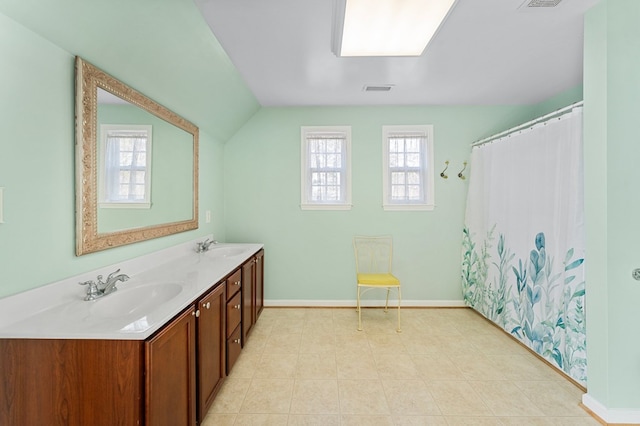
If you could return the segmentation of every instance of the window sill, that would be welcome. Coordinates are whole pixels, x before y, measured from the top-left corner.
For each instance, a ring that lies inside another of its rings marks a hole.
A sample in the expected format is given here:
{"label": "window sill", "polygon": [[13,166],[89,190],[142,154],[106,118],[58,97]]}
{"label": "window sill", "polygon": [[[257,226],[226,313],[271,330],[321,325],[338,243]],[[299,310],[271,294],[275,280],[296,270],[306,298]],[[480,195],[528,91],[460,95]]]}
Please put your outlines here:
{"label": "window sill", "polygon": [[383,210],[388,211],[432,211],[435,209],[435,205],[431,204],[383,204]]}
{"label": "window sill", "polygon": [[300,206],[301,210],[324,210],[331,211],[329,210],[343,211],[352,209],[352,204],[301,204]]}

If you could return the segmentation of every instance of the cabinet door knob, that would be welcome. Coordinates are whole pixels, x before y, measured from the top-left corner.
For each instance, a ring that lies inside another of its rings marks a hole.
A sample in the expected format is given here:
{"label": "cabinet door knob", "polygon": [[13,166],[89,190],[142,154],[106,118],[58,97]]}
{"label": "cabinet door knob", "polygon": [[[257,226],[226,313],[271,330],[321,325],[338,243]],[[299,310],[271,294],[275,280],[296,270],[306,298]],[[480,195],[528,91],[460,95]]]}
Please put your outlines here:
{"label": "cabinet door knob", "polygon": [[241,306],[239,303],[238,305],[234,305],[235,310],[236,309],[240,309],[241,307]]}
{"label": "cabinet door knob", "polygon": [[200,315],[200,310],[196,310],[195,312],[192,312],[192,316],[199,317]]}
{"label": "cabinet door knob", "polygon": [[240,339],[238,338],[239,339],[234,339],[233,342],[239,344],[240,344]]}
{"label": "cabinet door knob", "polygon": [[210,309],[210,302],[207,302],[206,305],[203,306],[207,309]]}
{"label": "cabinet door knob", "polygon": [[241,284],[241,281],[236,281],[234,284],[238,286]]}

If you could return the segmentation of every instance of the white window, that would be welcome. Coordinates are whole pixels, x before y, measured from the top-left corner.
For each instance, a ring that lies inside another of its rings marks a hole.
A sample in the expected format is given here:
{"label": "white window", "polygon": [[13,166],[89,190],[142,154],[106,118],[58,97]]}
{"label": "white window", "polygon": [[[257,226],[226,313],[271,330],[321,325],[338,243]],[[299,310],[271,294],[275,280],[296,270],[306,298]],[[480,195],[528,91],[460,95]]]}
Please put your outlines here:
{"label": "white window", "polygon": [[100,171],[99,178],[99,206],[103,208],[150,208],[152,125],[117,125],[105,124],[100,126],[101,160],[99,164]]}
{"label": "white window", "polygon": [[419,126],[383,126],[383,206],[385,210],[433,210],[434,206],[433,140],[433,125],[421,125]]}
{"label": "white window", "polygon": [[301,162],[301,208],[311,210],[347,210],[351,208],[351,178],[350,161],[351,130],[350,126],[330,127],[320,126],[322,127],[302,127]]}

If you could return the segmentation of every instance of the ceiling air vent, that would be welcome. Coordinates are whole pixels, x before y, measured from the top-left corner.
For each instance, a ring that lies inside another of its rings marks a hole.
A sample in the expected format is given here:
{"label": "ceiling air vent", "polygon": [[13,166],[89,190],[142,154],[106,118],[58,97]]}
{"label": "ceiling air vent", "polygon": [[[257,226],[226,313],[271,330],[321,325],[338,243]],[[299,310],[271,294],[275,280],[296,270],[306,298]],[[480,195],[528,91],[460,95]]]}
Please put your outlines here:
{"label": "ceiling air vent", "polygon": [[363,89],[364,91],[369,92],[387,92],[391,90],[393,86],[394,85],[365,85]]}
{"label": "ceiling air vent", "polygon": [[520,7],[520,9],[535,8],[546,8],[555,7],[560,4],[562,0],[526,0]]}

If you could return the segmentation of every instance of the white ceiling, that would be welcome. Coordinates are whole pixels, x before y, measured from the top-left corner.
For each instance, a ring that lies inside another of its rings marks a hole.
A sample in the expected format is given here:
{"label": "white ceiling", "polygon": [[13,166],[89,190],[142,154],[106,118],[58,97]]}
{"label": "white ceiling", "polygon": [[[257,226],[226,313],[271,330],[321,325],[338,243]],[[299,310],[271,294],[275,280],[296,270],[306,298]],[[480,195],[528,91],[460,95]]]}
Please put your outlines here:
{"label": "white ceiling", "polygon": [[[459,0],[421,57],[369,58],[337,57],[331,51],[334,0],[195,0],[206,21],[251,90],[263,106],[360,105],[508,105],[537,103],[582,83],[583,39],[583,14],[601,0],[564,0],[554,8],[519,8],[525,0]],[[363,92],[364,85],[394,84],[390,92]]]}

